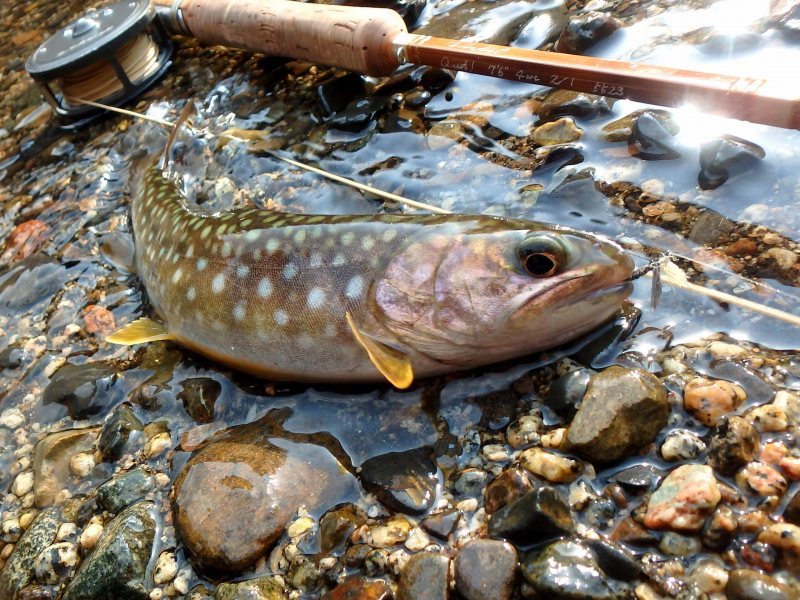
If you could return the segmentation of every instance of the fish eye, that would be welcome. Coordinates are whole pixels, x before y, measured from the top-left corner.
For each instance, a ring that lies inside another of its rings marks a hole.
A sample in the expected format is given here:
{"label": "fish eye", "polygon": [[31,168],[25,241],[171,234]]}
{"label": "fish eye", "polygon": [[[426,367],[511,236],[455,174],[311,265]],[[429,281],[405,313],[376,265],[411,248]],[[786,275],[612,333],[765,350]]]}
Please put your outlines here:
{"label": "fish eye", "polygon": [[522,241],[518,249],[518,255],[521,265],[528,274],[536,278],[542,278],[549,277],[558,273],[565,267],[567,260],[566,251],[560,242],[548,236],[537,235],[529,237]]}

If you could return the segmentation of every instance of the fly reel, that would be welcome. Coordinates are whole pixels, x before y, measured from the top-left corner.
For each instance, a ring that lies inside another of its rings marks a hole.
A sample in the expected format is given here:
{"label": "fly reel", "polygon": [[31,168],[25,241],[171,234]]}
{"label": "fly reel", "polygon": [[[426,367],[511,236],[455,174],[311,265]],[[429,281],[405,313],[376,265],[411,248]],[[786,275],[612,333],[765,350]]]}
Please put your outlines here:
{"label": "fly reel", "polygon": [[134,98],[160,78],[171,65],[173,45],[148,0],[122,0],[103,7],[92,9],[54,34],[39,46],[26,62],[26,69],[39,86],[45,98],[60,116],[81,117],[99,110],[82,102],[86,100],[111,105],[120,105]]}

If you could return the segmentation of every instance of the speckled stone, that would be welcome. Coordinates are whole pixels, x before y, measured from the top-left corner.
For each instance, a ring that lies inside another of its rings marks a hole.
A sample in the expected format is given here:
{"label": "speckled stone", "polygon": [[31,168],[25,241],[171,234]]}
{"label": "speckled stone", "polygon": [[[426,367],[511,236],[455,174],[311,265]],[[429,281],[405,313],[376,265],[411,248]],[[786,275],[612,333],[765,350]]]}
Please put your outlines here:
{"label": "speckled stone", "polygon": [[513,546],[505,542],[486,539],[475,539],[463,545],[455,559],[455,587],[465,600],[482,600],[490,597],[496,600],[510,600],[515,585],[517,565],[517,553]]}
{"label": "speckled stone", "polygon": [[260,577],[258,578],[230,583],[223,583],[218,586],[214,596],[214,600],[282,600],[289,597],[284,591],[284,586],[272,577]]}
{"label": "speckled stone", "polygon": [[704,465],[687,464],[674,469],[664,480],[656,491],[652,493],[649,499],[644,521],[645,526],[654,529],[670,529],[680,531],[697,531],[701,529],[706,518],[714,509],[721,499],[721,494],[711,468]]}
{"label": "speckled stone", "polygon": [[40,512],[15,546],[13,551],[0,575],[0,598],[7,600],[16,600],[19,591],[31,582],[34,578],[35,560],[42,551],[53,543],[61,523],[59,507],[51,507]]}
{"label": "speckled stone", "polygon": [[718,472],[723,475],[732,475],[743,466],[754,459],[758,451],[760,443],[759,434],[751,424],[742,417],[731,416],[722,418],[716,425],[709,435],[708,450],[708,463]]}
{"label": "speckled stone", "polygon": [[111,513],[117,513],[126,507],[143,498],[150,492],[154,490],[154,484],[152,476],[143,467],[138,467],[130,471],[121,474],[100,486],[97,491],[97,499],[99,504]]}
{"label": "speckled stone", "polygon": [[131,600],[149,600],[149,589],[144,577],[150,558],[156,527],[150,512],[154,506],[148,502],[140,502],[124,510],[107,525],[98,543],[90,555],[82,563],[64,593],[63,600],[105,600],[109,598],[125,598]]}

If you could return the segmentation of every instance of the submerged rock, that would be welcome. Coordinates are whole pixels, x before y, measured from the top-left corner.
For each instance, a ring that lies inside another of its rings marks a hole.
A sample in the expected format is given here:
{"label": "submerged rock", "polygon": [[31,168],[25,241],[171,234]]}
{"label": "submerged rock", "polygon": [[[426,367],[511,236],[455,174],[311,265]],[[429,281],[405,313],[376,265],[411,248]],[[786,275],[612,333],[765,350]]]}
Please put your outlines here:
{"label": "submerged rock", "polygon": [[447,540],[455,530],[462,518],[461,512],[457,509],[451,509],[430,515],[423,520],[420,525],[423,530],[429,534],[442,540]]}
{"label": "submerged rock", "polygon": [[735,569],[730,573],[725,590],[728,600],[788,600],[795,597],[790,589],[769,575],[748,569]]}
{"label": "submerged rock", "polygon": [[552,544],[539,554],[525,559],[521,566],[523,574],[528,582],[541,597],[555,600],[598,599],[620,599],[628,597],[632,591],[630,584],[613,579],[600,568],[592,551],[581,543],[562,539]]}
{"label": "submerged rock", "polygon": [[568,373],[560,377],[551,384],[549,392],[544,402],[549,407],[559,416],[565,419],[572,419],[577,411],[587,389],[593,372],[588,369],[579,369]]}
{"label": "submerged rock", "polygon": [[754,459],[760,446],[760,438],[758,432],[746,419],[736,416],[722,418],[710,433],[708,448],[708,464],[721,474],[728,476],[732,475],[739,469]]}
{"label": "submerged rock", "polygon": [[113,412],[103,425],[98,444],[98,448],[104,460],[111,461],[119,459],[125,451],[132,435],[143,430],[143,424],[136,416],[130,406],[126,404],[121,404],[115,408]]}
{"label": "submerged rock", "polygon": [[566,116],[585,118],[591,118],[601,114],[606,114],[610,112],[614,101],[604,97],[568,90],[553,90],[547,95],[537,111],[539,118],[544,121]]}
{"label": "submerged rock", "polygon": [[653,441],[661,429],[666,425],[669,412],[669,405],[664,387],[656,377],[642,369],[628,369],[613,365],[591,378],[588,390],[575,416],[569,426],[565,442],[565,449],[581,454],[594,462],[612,462],[629,455]]}
{"label": "submerged rock", "polygon": [[368,580],[362,577],[355,576],[346,580],[322,596],[320,600],[390,600],[393,596],[392,591],[388,584],[381,580]]}
{"label": "submerged rock", "polygon": [[554,45],[553,51],[571,54],[582,54],[596,44],[612,35],[621,25],[620,21],[604,13],[592,11],[576,15],[571,17]]}
{"label": "submerged rock", "polygon": [[282,600],[289,597],[284,591],[284,586],[273,577],[260,577],[258,578],[231,583],[223,583],[218,586],[214,596],[214,600]]}
{"label": "submerged rock", "polygon": [[688,412],[692,413],[702,424],[709,426],[713,426],[725,415],[733,411],[746,400],[746,394],[740,386],[723,380],[712,380],[700,377],[695,377],[684,386],[684,406]]}
{"label": "submerged rock", "polygon": [[110,379],[118,370],[111,365],[101,362],[76,365],[67,363],[57,371],[44,391],[42,398],[43,405],[58,404],[65,406],[70,417],[74,419],[82,419],[102,411],[105,407],[102,401],[106,399],[108,389],[112,383]]}
{"label": "submerged rock", "polygon": [[542,146],[566,144],[580,140],[583,135],[583,131],[577,126],[572,118],[564,117],[559,119],[545,123],[535,128],[533,132],[533,138],[534,142]]}
{"label": "submerged rock", "polygon": [[506,542],[484,539],[475,539],[463,545],[455,559],[455,584],[458,591],[465,600],[481,600],[485,598],[493,598],[497,600],[510,600],[515,585],[517,566],[517,553],[513,546]]}
{"label": "submerged rock", "polygon": [[61,523],[59,508],[51,507],[40,512],[16,544],[0,575],[0,598],[7,600],[16,600],[20,591],[35,579],[35,562],[40,553],[53,543]]}
{"label": "submerged rock", "polygon": [[177,397],[181,400],[186,411],[193,420],[198,423],[208,423],[214,420],[214,406],[222,391],[222,385],[217,381],[209,377],[188,378],[182,382],[182,390]]}
{"label": "submerged rock", "polygon": [[431,507],[436,497],[436,488],[438,481],[436,476],[437,468],[432,458],[432,448],[424,447],[401,452],[393,452],[370,458],[363,463],[360,473],[360,479],[364,488],[375,496],[390,509],[412,515],[423,514]]}
{"label": "submerged rock", "polygon": [[[294,443],[277,437],[273,417],[269,415],[262,420],[222,432],[207,445],[195,453],[179,473],[173,488],[173,506],[176,529],[186,548],[200,565],[216,571],[239,571],[251,565],[270,548],[282,533],[289,520],[301,505],[311,509],[322,499],[336,505],[353,488],[354,480],[326,450],[316,445]],[[249,527],[241,528],[242,515],[248,515]]]}
{"label": "submerged rock", "polygon": [[738,137],[730,135],[724,135],[702,145],[700,153],[700,172],[698,176],[698,184],[701,189],[708,190],[717,188],[727,181],[730,177],[747,172],[755,168],[765,157],[764,149],[753,143]]}
{"label": "submerged rock", "polygon": [[100,486],[97,491],[97,503],[111,513],[117,513],[126,507],[143,498],[155,488],[152,476],[141,466],[130,471],[122,473]]}
{"label": "submerged rock", "polygon": [[76,454],[90,450],[98,436],[99,427],[61,431],[49,435],[38,442],[35,449],[33,462],[35,505],[39,507],[47,506],[53,503],[57,493],[64,488],[69,478],[69,464],[72,457]]}
{"label": "submerged rock", "polygon": [[632,112],[624,117],[615,120],[603,126],[602,131],[604,139],[609,142],[623,142],[628,141],[633,134],[633,126],[639,117],[646,114],[660,122],[663,127],[670,133],[674,135],[679,132],[679,128],[672,115],[669,111],[661,109],[641,109]]}
{"label": "submerged rock", "polygon": [[672,147],[675,128],[664,123],[662,119],[656,117],[647,112],[643,112],[632,122],[632,133],[628,140],[628,149],[631,156],[651,161],[662,160],[672,160],[680,158],[681,154]]}
{"label": "submerged rock", "polygon": [[146,570],[150,559],[156,528],[155,522],[150,513],[154,506],[148,502],[140,502],[123,511],[106,526],[98,544],[81,565],[64,592],[63,600],[104,600],[108,598],[125,598],[131,600],[150,600],[149,587],[145,581]]}

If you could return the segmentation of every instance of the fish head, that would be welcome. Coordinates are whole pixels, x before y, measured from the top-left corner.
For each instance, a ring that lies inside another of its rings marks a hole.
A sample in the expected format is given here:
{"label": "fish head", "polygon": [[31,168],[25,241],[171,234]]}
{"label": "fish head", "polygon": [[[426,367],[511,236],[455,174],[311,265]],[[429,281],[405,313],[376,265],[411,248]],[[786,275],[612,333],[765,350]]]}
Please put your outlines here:
{"label": "fish head", "polygon": [[411,242],[391,261],[375,288],[375,300],[383,323],[404,346],[441,363],[466,367],[500,361],[557,346],[588,332],[609,319],[632,290],[633,261],[618,245],[604,238],[574,230],[530,222],[499,220],[450,232],[437,233]]}

